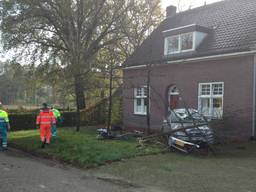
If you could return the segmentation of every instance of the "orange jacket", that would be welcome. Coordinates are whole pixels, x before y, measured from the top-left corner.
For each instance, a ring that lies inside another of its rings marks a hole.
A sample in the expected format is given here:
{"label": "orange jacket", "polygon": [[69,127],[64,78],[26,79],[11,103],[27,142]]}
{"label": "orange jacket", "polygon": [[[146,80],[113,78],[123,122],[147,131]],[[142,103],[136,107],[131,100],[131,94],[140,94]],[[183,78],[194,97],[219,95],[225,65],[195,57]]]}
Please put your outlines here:
{"label": "orange jacket", "polygon": [[55,119],[52,111],[50,110],[40,110],[40,112],[38,116],[37,117],[36,124],[39,125],[49,125],[56,124],[56,120]]}

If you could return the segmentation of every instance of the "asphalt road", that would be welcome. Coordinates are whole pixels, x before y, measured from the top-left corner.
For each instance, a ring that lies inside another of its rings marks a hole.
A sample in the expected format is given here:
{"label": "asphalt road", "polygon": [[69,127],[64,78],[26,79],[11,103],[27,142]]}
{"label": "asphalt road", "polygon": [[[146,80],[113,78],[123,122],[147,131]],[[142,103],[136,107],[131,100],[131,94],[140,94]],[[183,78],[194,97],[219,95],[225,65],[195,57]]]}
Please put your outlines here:
{"label": "asphalt road", "polygon": [[0,191],[3,192],[72,192],[140,192],[159,191],[154,189],[147,189],[144,187],[136,185],[121,179],[112,177],[108,175],[95,175],[92,170],[88,171],[74,168],[51,161],[45,160],[31,156],[27,154],[10,148],[7,152],[0,152]]}

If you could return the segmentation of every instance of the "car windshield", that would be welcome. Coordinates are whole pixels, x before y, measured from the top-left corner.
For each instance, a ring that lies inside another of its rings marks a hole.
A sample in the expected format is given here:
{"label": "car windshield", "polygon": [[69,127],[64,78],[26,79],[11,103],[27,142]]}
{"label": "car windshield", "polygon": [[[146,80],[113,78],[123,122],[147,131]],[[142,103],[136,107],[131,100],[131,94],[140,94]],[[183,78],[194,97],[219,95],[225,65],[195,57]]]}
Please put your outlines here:
{"label": "car windshield", "polygon": [[193,109],[176,109],[172,111],[171,112],[168,119],[173,123],[180,122],[186,123],[199,122],[205,122],[206,120],[197,110]]}

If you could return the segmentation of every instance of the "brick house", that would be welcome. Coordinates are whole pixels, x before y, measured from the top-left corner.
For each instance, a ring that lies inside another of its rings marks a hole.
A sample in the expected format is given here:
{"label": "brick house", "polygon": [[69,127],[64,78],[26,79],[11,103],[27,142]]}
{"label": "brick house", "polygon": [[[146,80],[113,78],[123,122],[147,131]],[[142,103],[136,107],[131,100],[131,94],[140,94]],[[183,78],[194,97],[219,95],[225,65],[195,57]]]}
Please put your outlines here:
{"label": "brick house", "polygon": [[[151,129],[160,130],[163,120],[166,116],[170,108],[181,108],[186,105],[187,107],[197,109],[206,116],[216,119],[228,119],[226,124],[231,132],[229,134],[245,138],[254,137],[256,133],[255,124],[256,79],[256,0],[225,0],[223,1],[182,12],[176,14],[176,7],[172,6],[167,8],[167,17],[159,26],[143,43],[124,64],[123,114],[123,122],[125,128],[145,129],[147,126],[147,107],[149,106]],[[149,94],[149,105],[147,103],[147,94]],[[147,85],[149,85],[149,93],[147,93]]]}

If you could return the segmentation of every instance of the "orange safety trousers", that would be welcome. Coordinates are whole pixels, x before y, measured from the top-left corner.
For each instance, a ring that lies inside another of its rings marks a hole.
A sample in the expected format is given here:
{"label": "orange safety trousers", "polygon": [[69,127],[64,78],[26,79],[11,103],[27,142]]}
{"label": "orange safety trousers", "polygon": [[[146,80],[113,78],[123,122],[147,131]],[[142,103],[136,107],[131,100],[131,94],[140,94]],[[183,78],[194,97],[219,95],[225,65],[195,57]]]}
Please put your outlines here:
{"label": "orange safety trousers", "polygon": [[36,124],[40,126],[40,138],[43,143],[46,139],[46,143],[50,144],[51,132],[51,126],[54,124],[56,124],[56,121],[51,110],[41,110],[38,116],[37,115],[37,119]]}
{"label": "orange safety trousers", "polygon": [[50,143],[51,133],[51,125],[40,125],[40,138],[42,142],[44,142],[46,138],[46,143],[50,144],[48,143]]}

